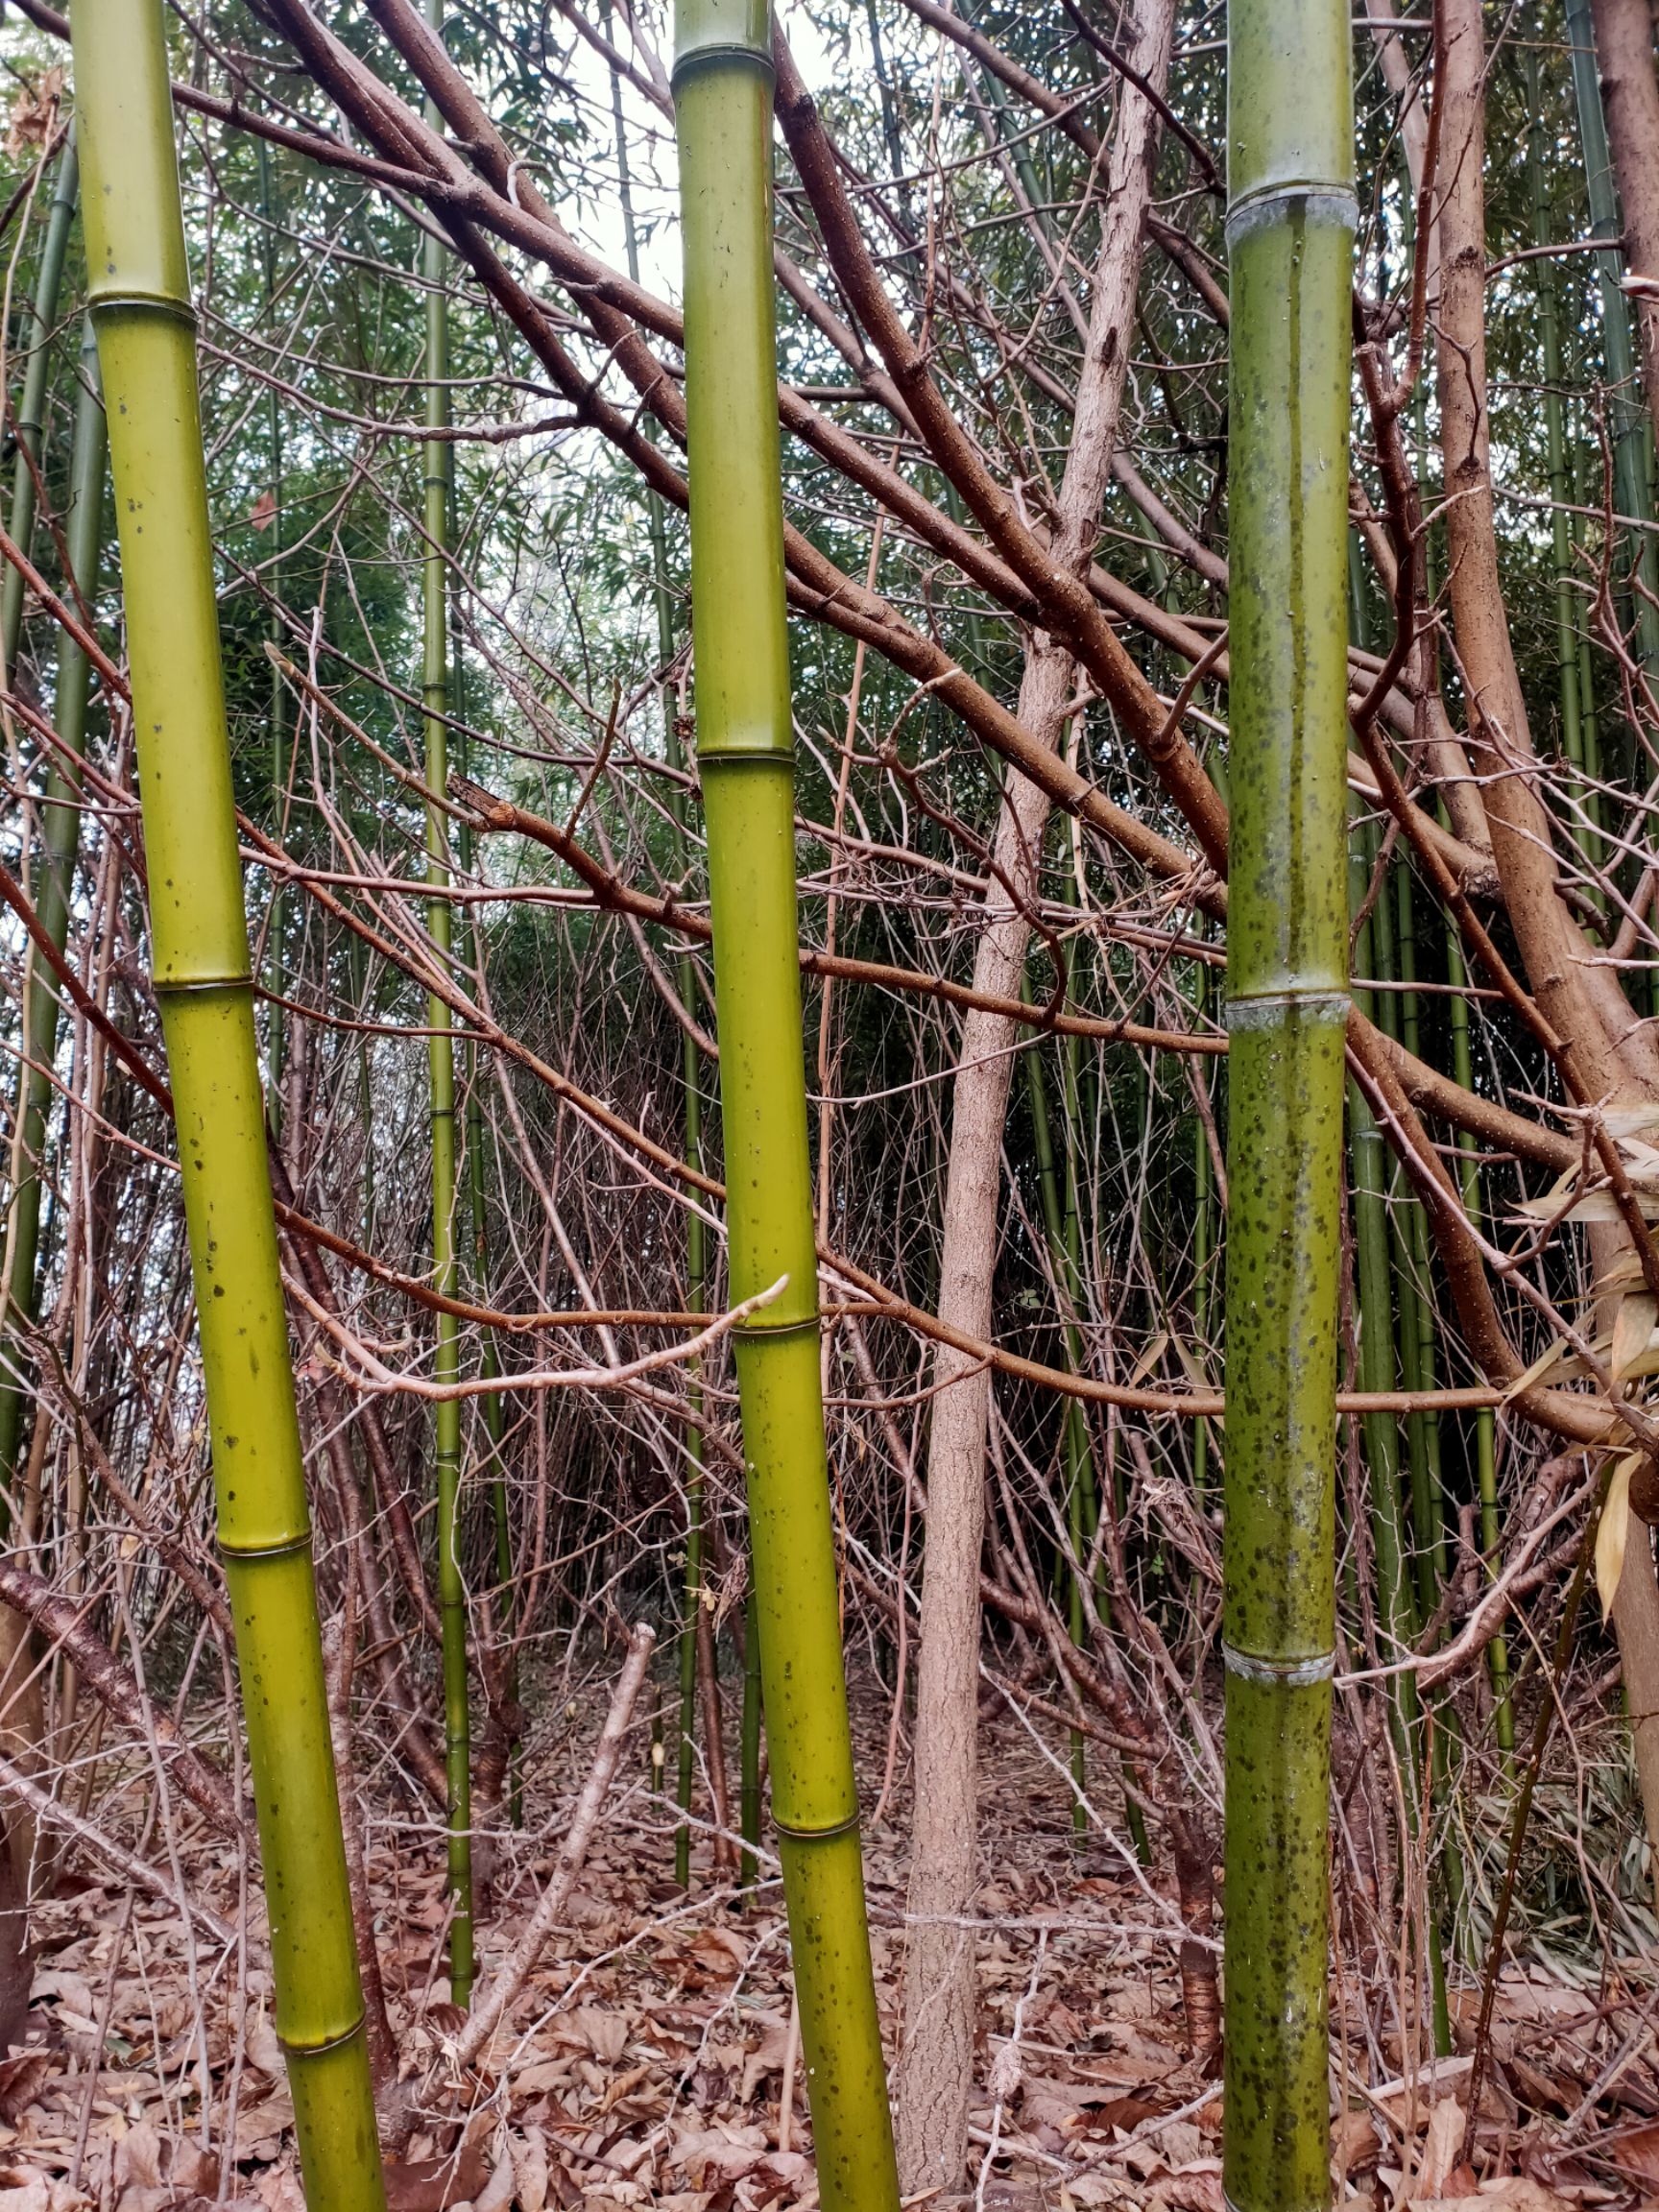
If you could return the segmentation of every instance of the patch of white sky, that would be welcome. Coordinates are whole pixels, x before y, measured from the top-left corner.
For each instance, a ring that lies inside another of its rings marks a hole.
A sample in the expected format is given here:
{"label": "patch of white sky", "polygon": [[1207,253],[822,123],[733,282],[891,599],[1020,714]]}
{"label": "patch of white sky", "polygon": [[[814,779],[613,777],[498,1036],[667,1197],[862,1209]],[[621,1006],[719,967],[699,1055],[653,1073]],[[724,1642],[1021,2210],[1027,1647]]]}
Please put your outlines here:
{"label": "patch of white sky", "polygon": [[[561,219],[581,244],[617,272],[628,267],[626,217],[618,185],[613,117],[613,78],[607,62],[586,38],[572,33],[562,53],[559,78],[549,82],[549,123],[559,119],[556,102],[580,101],[588,146],[579,180],[551,160],[540,178]],[[671,121],[662,108],[623,79],[622,104],[640,283],[657,297],[678,304],[682,287],[676,150]],[[624,511],[601,526],[621,530],[637,589],[609,606],[584,607],[584,622],[631,651],[641,669],[655,657],[655,630],[645,565],[648,558],[643,501],[634,515]],[[783,1],[778,12],[807,83],[815,89],[846,82],[850,64],[845,55],[826,37],[805,9]],[[586,458],[599,451],[599,433],[576,429],[548,447],[544,460],[568,484],[581,481]],[[519,577],[520,592],[548,606],[560,603],[565,584],[546,559],[532,562]],[[664,76],[671,66],[671,9],[640,14],[640,33]],[[848,9],[846,30],[854,60],[875,96],[875,72],[864,11]],[[634,46],[624,24],[613,12],[608,29],[611,41],[649,79],[656,72]],[[537,458],[504,449],[494,457],[494,466],[537,469]],[[609,388],[626,404],[632,396],[615,373]]]}
{"label": "patch of white sky", "polygon": [[[624,81],[622,92],[641,282],[657,296],[679,302],[681,284],[675,145],[668,117]],[[613,155],[608,153],[601,165],[608,188],[562,200],[559,212],[580,241],[619,272],[627,267],[625,218],[615,181]],[[781,4],[778,14],[809,85],[821,87],[848,66],[829,45],[810,14],[803,8]],[[612,86],[608,66],[588,41],[577,36],[567,63],[567,78],[588,105],[589,119],[597,132],[611,115]],[[848,8],[848,32],[874,95],[875,76],[863,10]],[[660,14],[649,22],[641,15],[641,34],[650,36],[664,74],[671,66],[672,23]],[[611,36],[619,50],[634,57],[623,23],[613,15]]]}

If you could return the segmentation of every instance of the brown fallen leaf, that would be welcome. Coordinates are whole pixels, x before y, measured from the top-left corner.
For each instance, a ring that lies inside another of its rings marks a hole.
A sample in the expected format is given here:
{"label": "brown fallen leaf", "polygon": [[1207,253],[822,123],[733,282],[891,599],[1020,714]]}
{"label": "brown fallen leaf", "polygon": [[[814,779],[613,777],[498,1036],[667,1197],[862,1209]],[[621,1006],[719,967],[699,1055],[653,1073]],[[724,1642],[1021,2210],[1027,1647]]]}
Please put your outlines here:
{"label": "brown fallen leaf", "polygon": [[551,2038],[565,2047],[585,2050],[603,2062],[613,2065],[621,2057],[630,2038],[630,2022],[621,2012],[598,2007],[581,2007],[558,2015],[550,2025]]}
{"label": "brown fallen leaf", "polygon": [[717,1979],[729,1979],[747,1964],[749,1953],[747,1945],[733,1932],[718,1928],[701,1931],[689,1947],[691,1958],[708,1973]]}
{"label": "brown fallen leaf", "polygon": [[34,82],[26,81],[19,89],[9,117],[4,151],[9,157],[15,157],[30,146],[44,146],[55,125],[65,80],[65,70],[56,63]]}
{"label": "brown fallen leaf", "polygon": [[1153,2176],[1147,2194],[1148,2206],[1169,2207],[1169,2212],[1224,2212],[1225,2200],[1222,2190],[1220,2161],[1208,2158],[1172,2173],[1167,2171]]}
{"label": "brown fallen leaf", "polygon": [[1339,2189],[1351,2172],[1370,2162],[1377,2154],[1380,2145],[1375,2123],[1369,2113],[1361,2110],[1349,2110],[1338,2113],[1332,2125],[1331,2169],[1334,2184]]}
{"label": "brown fallen leaf", "polygon": [[52,2055],[45,2050],[27,2050],[0,2062],[0,2117],[9,2125],[14,2125],[25,2107],[34,2102],[54,2069]]}
{"label": "brown fallen leaf", "polygon": [[1609,2147],[1618,2165],[1629,2177],[1652,2192],[1659,2193],[1659,2126],[1647,2126],[1613,2138]]}
{"label": "brown fallen leaf", "polygon": [[696,2182],[707,2173],[724,2180],[734,2181],[743,2178],[769,2157],[769,2146],[765,2130],[758,2127],[717,2126],[707,2129],[689,2129],[676,2134],[671,2161]]}
{"label": "brown fallen leaf", "polygon": [[1461,2212],[1565,2212],[1568,2201],[1525,2175],[1492,2178],[1479,2184],[1475,2194],[1408,2200],[1408,2212],[1439,2212],[1439,2207],[1456,2205]]}
{"label": "brown fallen leaf", "polygon": [[481,2145],[469,2145],[452,2156],[402,2161],[390,2154],[384,2162],[388,2212],[446,2212],[449,2206],[471,2200],[490,2179],[493,2162]]}
{"label": "brown fallen leaf", "polygon": [[1092,2117],[1093,2121],[1129,2133],[1158,2114],[1163,2107],[1142,2098],[1130,2094],[1106,2098],[1095,2105]]}
{"label": "brown fallen leaf", "polygon": [[270,526],[275,519],[277,512],[277,503],[272,492],[268,489],[262,491],[245,519],[257,531],[262,532]]}
{"label": "brown fallen leaf", "polygon": [[519,2212],[543,2212],[548,2200],[550,2178],[545,2140],[540,2128],[527,2124],[514,2136],[511,2147]]}
{"label": "brown fallen leaf", "polygon": [[788,2018],[782,2011],[752,2014],[751,2026],[759,2031],[759,2041],[756,2049],[747,2055],[743,2063],[738,2102],[745,2105],[751,2102],[759,2084],[783,2067],[789,2049]]}

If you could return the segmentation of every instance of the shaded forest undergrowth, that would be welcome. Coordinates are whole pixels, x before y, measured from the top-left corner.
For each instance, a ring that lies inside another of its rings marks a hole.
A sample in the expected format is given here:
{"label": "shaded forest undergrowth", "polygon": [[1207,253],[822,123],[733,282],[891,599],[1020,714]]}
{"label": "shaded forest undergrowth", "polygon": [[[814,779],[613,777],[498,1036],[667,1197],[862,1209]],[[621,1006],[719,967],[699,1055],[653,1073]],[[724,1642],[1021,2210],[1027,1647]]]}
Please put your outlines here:
{"label": "shaded forest undergrowth", "polygon": [[[674,1812],[654,1790],[652,1742],[669,1698],[661,1652],[576,1889],[530,1981],[475,2064],[453,2063],[461,2014],[447,2000],[444,1838],[403,1806],[364,1803],[367,1862],[388,2006],[414,2123],[387,2174],[392,2212],[643,2206],[688,2212],[816,2204],[803,2065],[796,2048],[781,1892],[772,1865],[746,1905],[706,1825],[693,1845],[690,1896],[672,1882]],[[1176,1966],[1174,1878],[1166,1864],[1139,1870],[1115,1828],[1077,1848],[1070,1823],[1065,1732],[987,1702],[982,1712],[989,1857],[974,1929],[980,2001],[969,2188],[987,2212],[1118,2205],[1221,2212],[1219,2069],[1192,2058]],[[170,1871],[192,1904],[192,1924],[72,1844],[53,1894],[33,1914],[36,1966],[28,2045],[0,2065],[0,2212],[195,2212],[210,2204],[301,2212],[288,2091],[270,2016],[261,1899],[238,1853],[183,1818]],[[1333,2164],[1337,2200],[1389,2207],[1455,2200],[1544,2212],[1553,2204],[1627,2205],[1659,2200],[1659,2050],[1652,2028],[1654,1962],[1610,1950],[1601,1982],[1585,1986],[1542,1936],[1516,1944],[1499,1994],[1477,2124],[1463,2155],[1479,1982],[1464,1973],[1450,1992],[1457,2056],[1406,2049],[1389,2018],[1387,1960],[1338,1959],[1333,1988]],[[524,1828],[502,1839],[484,1966],[512,1947],[543,1888],[590,1767],[615,1657],[592,1653],[588,1687],[546,1698],[526,1750]],[[878,1990],[890,2044],[896,2031],[909,1817],[905,1732],[892,1738],[891,1695],[863,1670],[852,1685],[868,1803],[895,1748],[892,1778],[866,1854]],[[144,1847],[150,1791],[138,1786],[106,1798],[105,1828],[124,1796],[129,1847]],[[226,1947],[212,1921],[248,1938]]]}

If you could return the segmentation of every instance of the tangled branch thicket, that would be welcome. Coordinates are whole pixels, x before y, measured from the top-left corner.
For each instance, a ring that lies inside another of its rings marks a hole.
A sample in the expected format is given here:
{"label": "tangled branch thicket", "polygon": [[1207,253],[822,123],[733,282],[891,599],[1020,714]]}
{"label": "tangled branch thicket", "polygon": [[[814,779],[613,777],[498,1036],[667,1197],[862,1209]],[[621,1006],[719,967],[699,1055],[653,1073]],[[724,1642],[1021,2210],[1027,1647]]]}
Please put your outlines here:
{"label": "tangled branch thicket", "polygon": [[[673,136],[665,27],[622,0],[457,10],[439,40],[407,1],[227,0],[170,23],[248,903],[347,1827],[405,2203],[758,2201],[811,2187],[795,2115],[776,1870],[740,1782],[747,1633],[743,1466],[723,1269],[718,1026],[691,709]],[[1153,0],[959,12],[940,0],[799,1],[779,19],[777,267],[807,1055],[839,1565],[902,2151],[942,2144],[978,2192],[1216,2205],[1229,667],[1222,12]],[[1355,22],[1361,246],[1354,273],[1349,1211],[1344,1235],[1332,1882],[1342,2188],[1407,2196],[1526,2174],[1584,2202],[1659,2182],[1652,1846],[1659,1839],[1659,97],[1644,0]],[[0,1339],[0,2069],[12,2183],[54,2206],[290,2192],[145,882],[116,575],[70,560],[85,396],[79,230],[44,323],[41,268],[67,146],[66,25],[43,0],[20,0],[1,44],[5,388],[17,495],[0,542],[14,602],[0,841],[10,1303]],[[459,1397],[472,1698],[474,1868],[486,1969],[529,1913],[587,1773],[591,1726],[635,1623],[661,1635],[585,1887],[491,2041],[459,2060],[447,2007],[443,1716],[432,1516],[435,1404]],[[421,581],[427,476],[451,472],[447,791],[423,780]],[[433,1002],[456,1038],[462,1258],[458,1297],[435,1291],[427,1059]],[[422,350],[435,233],[445,248],[450,428],[433,427]],[[445,810],[452,945],[433,934],[427,809]],[[61,729],[62,666],[90,665],[84,763]],[[459,1317],[461,1382],[435,1380],[438,1316]]]}

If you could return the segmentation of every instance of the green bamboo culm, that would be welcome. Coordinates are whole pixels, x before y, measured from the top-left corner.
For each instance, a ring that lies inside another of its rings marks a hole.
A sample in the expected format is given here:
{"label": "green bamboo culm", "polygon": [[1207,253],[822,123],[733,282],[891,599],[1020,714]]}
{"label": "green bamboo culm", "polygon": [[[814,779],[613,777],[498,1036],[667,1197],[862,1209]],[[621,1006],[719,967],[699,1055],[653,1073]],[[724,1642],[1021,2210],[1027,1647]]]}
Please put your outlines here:
{"label": "green bamboo culm", "polygon": [[739,1889],[745,1898],[752,1900],[758,1881],[757,1850],[761,1824],[760,1749],[762,1726],[758,1613],[752,1584],[746,1599],[740,1733],[739,1831],[742,1840],[739,1856]]}
{"label": "green bamboo culm", "polygon": [[[686,1431],[686,1546],[678,1660],[679,1718],[674,1802],[683,1816],[675,1831],[675,1882],[682,1889],[689,1887],[691,1833],[688,1817],[693,1796],[699,1610],[703,1603],[706,1479],[702,1377],[695,1361],[687,1372],[687,1391],[692,1416]],[[685,765],[669,672],[675,650],[663,501],[655,491],[646,493],[665,760],[675,779],[670,786],[671,865],[678,879],[685,879],[687,860],[685,792],[680,779]],[[685,1162],[696,1172],[703,1167],[701,1052],[688,1027],[681,1038]],[[637,241],[620,77],[612,75],[613,112],[627,265],[632,280],[639,282]],[[708,1294],[707,1233],[702,1214],[692,1208],[686,1222],[686,1310],[703,1311]],[[689,1014],[695,1007],[695,972],[688,949],[677,955],[677,988],[682,1004]],[[609,0],[604,0],[603,21],[610,24]]]}
{"label": "green bamboo culm", "polygon": [[817,1282],[798,959],[793,764],[777,404],[771,165],[773,73],[766,0],[677,0],[674,75],[685,266],[685,347],[691,483],[691,567],[699,768],[707,830],[721,1058],[731,1294],[734,1302],[784,1286],[735,1335],[758,1636],[772,1781],[822,2202],[828,2212],[898,2212],[899,2191],[867,1931],[820,1382]]}
{"label": "green bamboo culm", "polygon": [[[1074,1317],[1079,1310],[1076,1249],[1075,1176],[1070,1155],[1075,1133],[1069,1119],[1066,1128],[1068,1150],[1064,1193],[1054,1147],[1046,1079],[1039,1042],[1022,1055],[1027,1082],[1042,1210],[1054,1277],[1064,1304],[1063,1357],[1069,1373],[1082,1372],[1082,1345]],[[1061,1576],[1068,1584],[1069,1629],[1075,1644],[1085,1641],[1083,1593],[1080,1584],[1097,1509],[1091,1442],[1082,1402],[1069,1398],[1064,1402],[1062,1415],[1069,1542],[1073,1565],[1068,1576],[1061,1562]],[[1086,1744],[1080,1730],[1072,1729],[1070,1743],[1073,1838],[1080,1843],[1088,1833]],[[1029,987],[1022,976],[1022,997],[1029,1000]]]}
{"label": "green bamboo culm", "polygon": [[1232,824],[1228,960],[1230,1227],[1227,1265],[1224,1607],[1226,1842],[1224,2191],[1237,2212],[1314,2212],[1329,2201],[1327,1811],[1334,1628],[1334,1489],[1347,961],[1345,816],[1349,311],[1355,217],[1350,28],[1340,0],[1235,0],[1229,11],[1229,251],[1233,313],[1230,417]]}
{"label": "green bamboo culm", "polygon": [[[27,312],[28,343],[20,399],[15,418],[17,450],[8,525],[10,537],[26,554],[31,550],[36,509],[36,469],[41,456],[53,337],[63,271],[78,196],[79,165],[76,132],[73,127],[66,135],[56,169],[33,296]],[[0,653],[7,681],[14,674],[24,608],[24,580],[19,569],[8,563],[0,594]]]}
{"label": "green bamboo culm", "polygon": [[[451,2000],[463,2008],[469,2003],[475,1963],[471,1858],[470,1722],[468,1662],[468,1605],[461,1557],[462,1405],[458,1395],[437,1399],[434,1423],[438,1571],[445,1734],[447,1872],[452,1910],[449,1934]],[[452,481],[450,418],[446,254],[440,239],[428,230],[422,244],[422,276],[425,287],[425,427],[434,434],[423,441],[423,716],[425,778],[429,792],[443,796],[448,782],[448,552]],[[458,1187],[455,1056],[450,1009],[445,999],[430,993],[427,1001],[433,1215],[433,1286],[445,1298],[457,1299],[462,1289],[456,1241]],[[429,801],[426,810],[427,926],[439,960],[447,967],[453,945],[447,817],[440,805]],[[452,1311],[438,1312],[433,1379],[450,1389],[460,1382],[460,1324]],[[441,33],[444,0],[426,0],[426,20]],[[428,120],[442,128],[442,119],[428,103]]]}
{"label": "green bamboo culm", "polygon": [[236,833],[199,411],[195,346],[160,0],[76,0],[72,29],[83,162],[89,299],[108,403],[148,875],[154,971],[172,1083],[210,1430],[220,1547],[233,1617],[269,1913],[277,2034],[286,2056],[309,2212],[382,2212],[385,2205],[327,1710],[301,1452],[268,1171],[248,937]]}
{"label": "green bamboo culm", "polygon": [[[704,1605],[706,1478],[702,1376],[694,1362],[687,1373],[687,1390],[692,1417],[686,1428],[686,1555],[679,1656],[679,1724],[676,1802],[681,1815],[688,1815],[692,1798],[699,1608]],[[694,1171],[703,1166],[699,1047],[688,1030],[682,1034],[685,1159]],[[687,1214],[686,1264],[688,1311],[703,1311],[708,1294],[707,1227],[695,1208]],[[675,1838],[675,1881],[683,1888],[689,1886],[691,1833],[688,1820],[681,1819]],[[669,765],[677,769],[684,764],[669,694],[663,690]],[[692,962],[689,953],[679,955],[677,980],[682,1002],[688,1010],[694,1005]],[[685,848],[683,793],[674,787],[675,854],[683,878]],[[663,620],[666,591],[659,592],[659,617]],[[718,1746],[709,1744],[709,1757],[718,1756]]]}
{"label": "green bamboo culm", "polygon": [[[1079,1137],[1076,1067],[1070,1037],[1062,1043],[1062,1100],[1066,1152],[1063,1173],[1055,1149],[1049,1095],[1039,1044],[1024,1054],[1041,1205],[1054,1276],[1064,1302],[1063,1354],[1068,1373],[1085,1373],[1084,1346],[1076,1318],[1081,1314],[1083,1284],[1076,1153]],[[1072,1558],[1081,1566],[1089,1557],[1098,1522],[1099,1495],[1086,1409],[1079,1399],[1065,1401],[1062,1436],[1067,1484],[1068,1536]],[[1150,1864],[1151,1853],[1141,1798],[1141,1786],[1132,1767],[1124,1762],[1125,1819],[1139,1860]],[[1080,1731],[1070,1732],[1073,1838],[1079,1841],[1087,1835],[1085,1743]],[[1068,1625],[1074,1644],[1086,1641],[1083,1576],[1075,1569],[1068,1576]],[[1111,1620],[1110,1593],[1101,1583],[1095,1599],[1104,1619]],[[1022,998],[1030,1001],[1028,980],[1022,976]]]}
{"label": "green bamboo culm", "polygon": [[[1627,297],[1623,288],[1622,222],[1602,105],[1589,0],[1565,0],[1565,22],[1579,125],[1592,234],[1610,243],[1595,256],[1599,282],[1603,362],[1608,386],[1607,425],[1613,446],[1614,489],[1619,512],[1640,526],[1632,533],[1627,551],[1643,589],[1633,593],[1636,652],[1648,677],[1659,677],[1659,546],[1647,524],[1651,519],[1644,411],[1641,404]],[[1601,493],[1598,482],[1591,503],[1599,507]]]}
{"label": "green bamboo culm", "polygon": [[[285,1063],[285,1011],[280,1001],[286,990],[284,941],[285,902],[280,877],[272,887],[267,940],[272,997],[267,1008],[267,1118],[275,1141],[281,1134],[281,1088]],[[271,604],[266,632],[268,642],[280,651],[285,641],[281,612],[284,465],[280,396],[274,379],[267,394],[267,430],[269,450],[272,546],[268,582]],[[287,688],[281,670],[274,660],[270,668],[269,709],[273,834],[283,837],[290,766],[287,733]],[[275,316],[277,289],[276,203],[270,147],[262,138],[257,147],[266,311]]]}
{"label": "green bamboo culm", "polygon": [[[51,1070],[57,1055],[60,1004],[55,981],[37,946],[31,942],[26,958],[23,1021],[24,1052],[18,1070],[13,1124],[12,1175],[4,1246],[6,1306],[0,1313],[0,1523],[8,1517],[23,1428],[27,1394],[22,1383],[23,1337],[37,1318],[43,1153],[52,1096]],[[62,751],[53,748],[42,795],[38,875],[35,889],[36,915],[60,954],[67,940],[70,899],[80,830],[81,793],[70,763],[84,757],[90,671],[86,654],[66,633],[59,651],[54,721]],[[107,438],[94,332],[88,317],[83,323],[66,539],[74,583],[86,603],[95,600],[103,538]]]}
{"label": "green bamboo culm", "polygon": [[[1482,1408],[1475,1416],[1476,1472],[1479,1506],[1480,1545],[1488,1580],[1497,1579],[1503,1534],[1496,1460],[1496,1416],[1490,1408]],[[1468,1092],[1474,1088],[1466,971],[1455,930],[1449,928],[1446,943],[1454,1079]],[[1494,1733],[1505,1780],[1514,1781],[1515,1731],[1506,1637],[1500,1632],[1487,1647],[1486,1662],[1493,1701]],[[1471,1132],[1458,1133],[1460,1195],[1471,1223],[1479,1228],[1483,1213],[1482,1182],[1477,1141]]]}
{"label": "green bamboo culm", "polygon": [[[1575,668],[1576,654],[1566,445],[1563,364],[1556,299],[1558,270],[1547,264],[1538,275],[1538,316],[1545,379],[1544,403],[1551,520],[1562,751],[1572,768],[1583,769],[1582,743]],[[1548,145],[1543,115],[1539,66],[1536,51],[1528,46],[1523,57],[1528,107],[1527,165],[1533,243],[1544,245],[1551,236],[1548,194]],[[1575,829],[1576,841],[1583,845],[1582,826]]]}
{"label": "green bamboo culm", "polygon": [[[1407,1287],[1407,1268],[1391,1266],[1387,1154],[1382,1132],[1358,1084],[1350,1084],[1349,1125],[1360,1387],[1370,1393],[1391,1393],[1399,1384],[1393,1299]],[[1382,1409],[1361,1416],[1360,1428],[1369,1496],[1379,1622],[1389,1656],[1414,1646],[1421,1622],[1401,1498],[1400,1423],[1394,1413]],[[1400,1763],[1407,1829],[1415,1838],[1420,1824],[1422,1715],[1414,1676],[1407,1672],[1384,1685],[1390,1727]],[[1386,879],[1370,916],[1358,924],[1353,960],[1358,976],[1392,976],[1395,958],[1379,944],[1389,906]],[[1427,1927],[1427,1968],[1436,2051],[1446,2054],[1451,2046],[1439,1923],[1431,1913]],[[1426,1455],[1413,1467],[1413,1527],[1420,1560],[1434,1570]],[[1350,897],[1357,912],[1369,885],[1375,838],[1362,824],[1350,859]],[[1361,1011],[1394,1035],[1393,1014],[1375,1002],[1380,996],[1355,982],[1354,997]],[[1411,1354],[1416,1352],[1414,1311],[1409,1317]]]}

